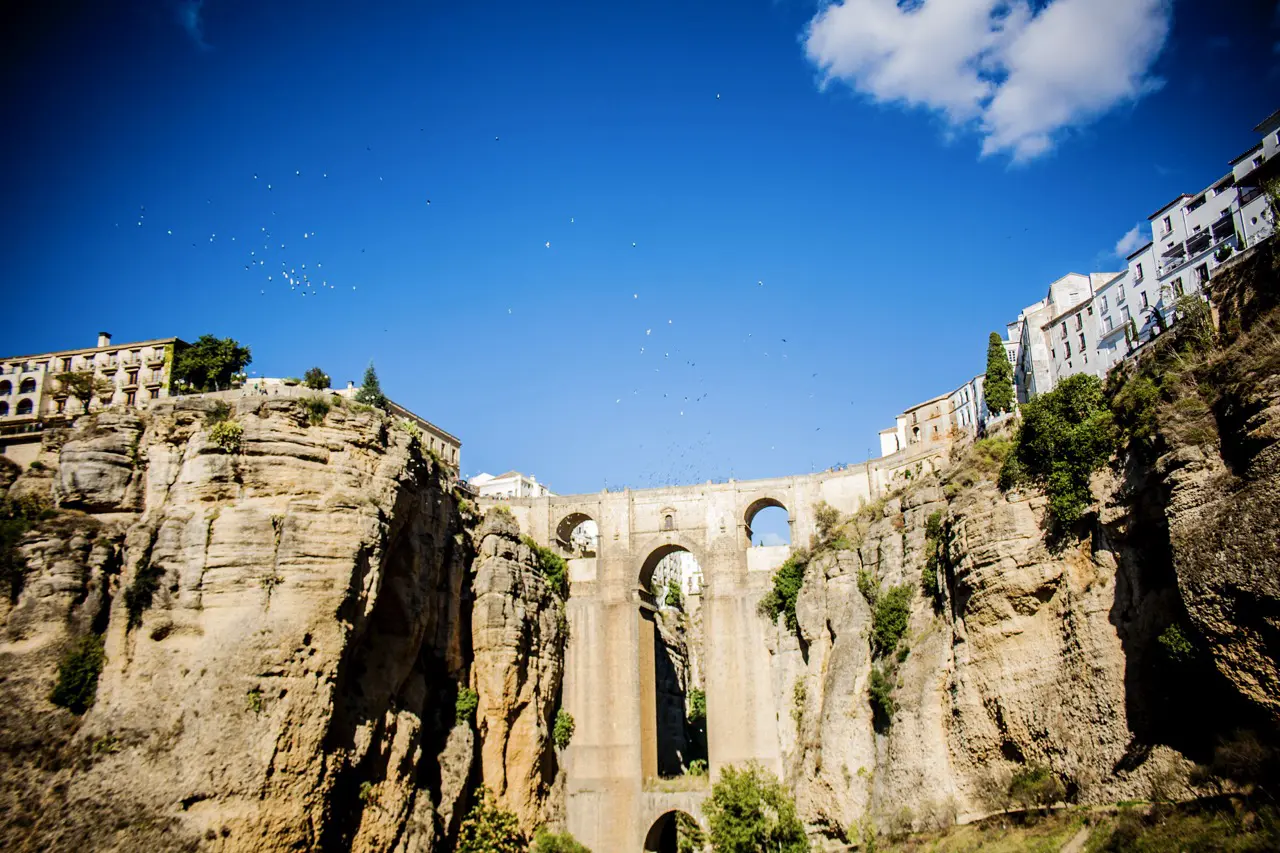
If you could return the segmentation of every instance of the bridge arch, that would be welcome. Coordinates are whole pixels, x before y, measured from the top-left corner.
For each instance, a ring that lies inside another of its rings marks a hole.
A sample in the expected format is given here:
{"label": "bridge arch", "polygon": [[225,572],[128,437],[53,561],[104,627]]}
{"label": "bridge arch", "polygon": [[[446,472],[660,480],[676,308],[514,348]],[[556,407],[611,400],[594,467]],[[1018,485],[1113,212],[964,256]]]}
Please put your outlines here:
{"label": "bridge arch", "polygon": [[[682,834],[695,834],[702,837],[705,830],[698,820],[682,809],[672,809],[659,815],[649,828],[644,840],[643,850],[647,853],[676,853],[680,848],[680,838]],[[701,849],[702,845],[695,842],[694,849]]]}
{"label": "bridge arch", "polygon": [[752,547],[753,524],[760,513],[765,510],[772,509],[778,509],[787,515],[787,544],[791,544],[794,540],[793,534],[794,521],[791,512],[781,500],[772,496],[765,496],[752,501],[744,510],[743,517],[745,540],[744,547]]}
{"label": "bridge arch", "polygon": [[562,518],[555,528],[555,543],[565,554],[590,558],[597,555],[599,535],[598,523],[593,517],[583,511],[571,511]]}
{"label": "bridge arch", "polygon": [[[648,549],[648,554],[641,564],[637,579],[639,588],[643,590],[649,590],[655,571],[664,558],[674,553],[683,551],[691,554],[701,568],[704,564],[701,553],[689,544],[681,541],[664,541]],[[645,553],[645,549],[641,549],[641,553]]]}

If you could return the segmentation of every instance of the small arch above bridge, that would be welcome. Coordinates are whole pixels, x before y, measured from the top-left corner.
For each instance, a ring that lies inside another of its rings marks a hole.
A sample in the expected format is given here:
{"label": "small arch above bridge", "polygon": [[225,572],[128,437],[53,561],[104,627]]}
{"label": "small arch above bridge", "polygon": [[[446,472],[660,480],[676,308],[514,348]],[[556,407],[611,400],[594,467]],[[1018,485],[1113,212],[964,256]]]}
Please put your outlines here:
{"label": "small arch above bridge", "polygon": [[766,510],[779,510],[786,521],[785,542],[772,544],[791,544],[792,540],[791,530],[792,520],[790,511],[783,502],[773,496],[766,496],[756,500],[747,506],[743,514],[743,520],[745,527],[745,547],[752,547],[754,528],[757,517]]}
{"label": "small arch above bridge", "polygon": [[556,528],[555,543],[565,554],[576,557],[594,558],[597,554],[599,533],[598,523],[589,515],[578,510],[565,515]]}

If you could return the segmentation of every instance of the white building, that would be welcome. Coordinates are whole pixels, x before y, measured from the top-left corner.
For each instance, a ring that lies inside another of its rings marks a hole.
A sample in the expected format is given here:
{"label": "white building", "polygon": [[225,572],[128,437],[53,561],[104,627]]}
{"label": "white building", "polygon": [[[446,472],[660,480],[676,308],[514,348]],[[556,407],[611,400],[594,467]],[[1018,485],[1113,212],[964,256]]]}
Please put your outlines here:
{"label": "white building", "polygon": [[536,477],[524,475],[517,471],[512,470],[496,476],[486,473],[479,474],[469,479],[469,483],[482,498],[509,498],[555,496],[544,484],[537,482]]}
{"label": "white building", "polygon": [[1014,365],[1014,379],[1017,401],[1023,403],[1053,388],[1059,376],[1078,371],[1084,363],[1080,349],[1080,339],[1087,310],[1077,314],[1072,309],[1086,309],[1093,296],[1094,289],[1116,277],[1120,273],[1070,273],[1051,283],[1045,298],[1023,309],[1017,334],[1017,359]]}
{"label": "white building", "polygon": [[879,435],[882,456],[917,446],[924,446],[952,442],[961,434],[976,435],[982,430],[989,416],[984,397],[985,374],[980,374],[954,390],[909,407],[895,419],[895,426],[881,431]]}

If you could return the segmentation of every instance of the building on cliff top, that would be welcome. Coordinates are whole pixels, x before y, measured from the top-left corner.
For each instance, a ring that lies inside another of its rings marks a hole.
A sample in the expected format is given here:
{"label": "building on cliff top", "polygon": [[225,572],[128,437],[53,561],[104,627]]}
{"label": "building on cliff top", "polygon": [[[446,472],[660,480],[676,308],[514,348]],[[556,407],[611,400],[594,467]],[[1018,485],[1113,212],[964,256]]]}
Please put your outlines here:
{"label": "building on cliff top", "polygon": [[[24,466],[34,460],[39,450],[42,433],[47,426],[61,426],[75,416],[111,406],[146,408],[151,401],[170,396],[171,373],[175,348],[187,345],[177,337],[113,344],[109,332],[99,332],[95,346],[0,359],[0,453]],[[56,378],[59,373],[91,372],[105,382],[87,406],[68,392]]]}
{"label": "building on cliff top", "polygon": [[948,444],[962,435],[976,435],[989,419],[984,394],[985,374],[979,374],[952,391],[911,406],[896,418],[895,425],[880,432],[881,455],[885,456],[911,448]]}
{"label": "building on cliff top", "polygon": [[523,475],[515,469],[496,476],[486,473],[479,474],[469,479],[469,483],[481,498],[505,498],[556,496],[546,485],[538,482],[535,477]]}

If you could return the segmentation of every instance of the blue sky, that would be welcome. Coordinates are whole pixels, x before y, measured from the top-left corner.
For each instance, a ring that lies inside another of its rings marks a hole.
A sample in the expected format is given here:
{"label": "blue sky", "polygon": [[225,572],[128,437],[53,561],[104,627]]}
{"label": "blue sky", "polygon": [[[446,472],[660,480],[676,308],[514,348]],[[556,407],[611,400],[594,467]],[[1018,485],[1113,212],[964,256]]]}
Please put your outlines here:
{"label": "blue sky", "polygon": [[53,3],[4,12],[4,229],[0,229],[0,266],[9,317],[0,349],[14,354],[85,345],[102,329],[122,340],[213,332],[251,345],[258,375],[297,375],[316,364],[345,382],[374,360],[388,394],[463,439],[464,474],[520,468],[563,492],[803,473],[874,454],[876,435],[905,405],[952,388],[984,368],[985,339],[1064,272],[1118,268],[1116,241],[1162,203],[1226,173],[1226,161],[1256,142],[1250,128],[1280,104],[1280,31],[1274,3],[1238,2],[1227,19],[1206,2],[1063,0],[1026,6],[986,0],[930,0],[906,10],[887,0],[849,0],[826,8],[803,2],[381,3],[355,14],[351,4],[209,0],[205,2]]}

